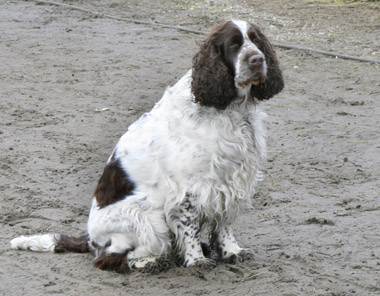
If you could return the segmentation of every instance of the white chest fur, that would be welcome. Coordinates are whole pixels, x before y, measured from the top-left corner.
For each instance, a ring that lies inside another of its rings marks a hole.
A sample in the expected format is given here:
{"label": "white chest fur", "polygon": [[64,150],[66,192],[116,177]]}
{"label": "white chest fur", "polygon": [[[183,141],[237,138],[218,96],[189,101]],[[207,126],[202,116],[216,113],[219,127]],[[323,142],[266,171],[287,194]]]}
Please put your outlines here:
{"label": "white chest fur", "polygon": [[146,114],[130,127],[128,131],[120,140],[114,153],[122,162],[123,166],[131,178],[137,185],[137,190],[147,201],[158,206],[170,208],[183,201],[187,194],[192,194],[198,196],[196,200],[198,209],[207,216],[223,215],[223,219],[235,216],[243,203],[248,202],[254,193],[256,184],[260,177],[260,165],[265,155],[265,135],[263,124],[266,115],[254,104],[246,101],[232,104],[222,111],[213,108],[203,107],[192,102],[192,96],[190,90],[190,71],[174,86],[168,89],[161,100],[150,113]]}

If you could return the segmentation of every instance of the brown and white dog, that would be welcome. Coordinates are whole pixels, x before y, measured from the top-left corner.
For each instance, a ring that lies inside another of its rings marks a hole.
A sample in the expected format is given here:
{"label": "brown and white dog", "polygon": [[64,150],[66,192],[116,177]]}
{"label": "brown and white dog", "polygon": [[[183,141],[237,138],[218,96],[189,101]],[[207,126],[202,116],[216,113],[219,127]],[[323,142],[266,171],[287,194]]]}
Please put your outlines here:
{"label": "brown and white dog", "polygon": [[[260,101],[271,98],[283,89],[284,82],[275,53],[270,43],[257,26],[241,20],[230,20],[215,27],[206,38],[193,58],[193,67],[174,86],[167,89],[162,98],[149,113],[145,114],[129,128],[119,141],[109,159],[95,191],[88,223],[88,235],[78,238],[57,234],[49,234],[17,237],[11,241],[12,248],[57,252],[68,250],[82,252],[93,251],[95,255],[94,265],[102,269],[126,272],[132,270],[159,271],[168,267],[167,258],[174,253],[179,256],[184,266],[212,267],[216,264],[214,259],[230,262],[245,260],[251,258],[251,253],[237,244],[233,234],[232,225],[241,210],[249,204],[261,175],[260,167],[266,155],[264,120],[266,116],[259,108]],[[208,258],[200,241],[200,231],[206,227],[209,231],[209,245],[217,254],[217,258]]]}

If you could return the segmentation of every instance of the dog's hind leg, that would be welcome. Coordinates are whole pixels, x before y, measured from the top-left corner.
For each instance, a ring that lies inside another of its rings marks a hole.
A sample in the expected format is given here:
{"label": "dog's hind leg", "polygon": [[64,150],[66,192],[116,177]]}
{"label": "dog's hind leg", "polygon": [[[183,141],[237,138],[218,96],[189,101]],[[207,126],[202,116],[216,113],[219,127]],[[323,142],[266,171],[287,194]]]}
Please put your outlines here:
{"label": "dog's hind leg", "polygon": [[168,268],[169,266],[165,259],[170,250],[170,246],[169,231],[163,216],[162,210],[158,210],[134,201],[131,196],[126,200],[99,210],[94,203],[89,219],[88,228],[91,241],[90,245],[94,249],[96,258],[94,262],[95,266],[101,269],[112,270],[119,272],[124,272],[131,270],[154,273]]}

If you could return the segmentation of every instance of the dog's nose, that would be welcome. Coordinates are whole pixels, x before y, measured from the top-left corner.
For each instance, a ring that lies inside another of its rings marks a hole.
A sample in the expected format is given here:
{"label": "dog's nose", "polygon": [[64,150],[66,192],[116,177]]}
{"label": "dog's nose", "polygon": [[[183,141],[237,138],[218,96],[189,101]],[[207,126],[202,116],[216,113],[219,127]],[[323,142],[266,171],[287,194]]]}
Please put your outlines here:
{"label": "dog's nose", "polygon": [[253,56],[249,57],[248,62],[249,66],[254,67],[252,68],[256,68],[261,67],[264,61],[264,59],[262,55],[251,55]]}

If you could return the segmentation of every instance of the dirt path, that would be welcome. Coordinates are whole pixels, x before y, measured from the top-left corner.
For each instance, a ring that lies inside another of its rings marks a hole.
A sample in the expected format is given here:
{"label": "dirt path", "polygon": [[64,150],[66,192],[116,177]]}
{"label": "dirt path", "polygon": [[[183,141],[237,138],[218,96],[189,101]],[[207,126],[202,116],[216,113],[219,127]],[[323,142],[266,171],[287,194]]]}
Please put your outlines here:
{"label": "dirt path", "polygon": [[[236,265],[220,264],[214,270],[201,274],[182,268],[173,268],[159,275],[132,274],[127,276],[92,268],[90,255],[70,254],[42,254],[9,250],[9,240],[17,235],[44,232],[84,233],[92,193],[106,160],[118,138],[132,122],[159,100],[166,86],[173,83],[190,67],[198,36],[172,30],[117,21],[59,7],[23,1],[0,1],[0,7],[0,188],[1,192],[0,205],[0,295],[268,295],[380,295],[380,65],[343,60],[291,50],[277,49],[286,80],[286,90],[263,106],[269,116],[268,161],[265,172],[266,177],[254,199],[253,208],[245,211],[236,227],[238,239],[242,245],[255,250],[255,261]],[[220,20],[232,17],[258,22],[272,41],[295,43],[380,60],[380,4],[355,4],[335,6],[309,1],[165,1],[113,1],[94,1],[63,1],[110,14],[189,27],[206,31]]]}

